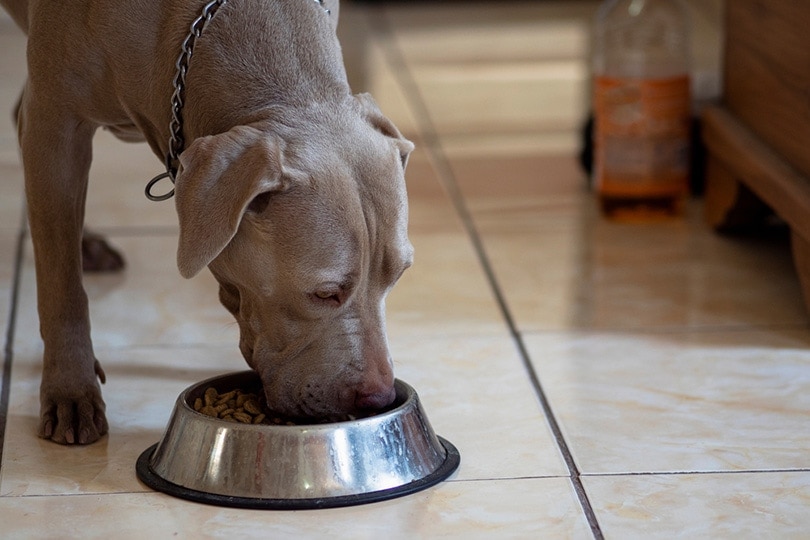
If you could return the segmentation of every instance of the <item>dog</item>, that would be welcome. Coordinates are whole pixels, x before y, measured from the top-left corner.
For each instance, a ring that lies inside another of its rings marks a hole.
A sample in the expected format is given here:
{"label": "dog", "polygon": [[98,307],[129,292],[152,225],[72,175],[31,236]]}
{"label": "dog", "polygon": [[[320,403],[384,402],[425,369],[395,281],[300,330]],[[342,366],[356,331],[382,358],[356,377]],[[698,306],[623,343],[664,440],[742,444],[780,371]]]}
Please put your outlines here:
{"label": "dog", "polygon": [[393,370],[385,326],[385,297],[412,261],[413,249],[407,237],[407,196],[403,174],[413,147],[367,94],[351,94],[336,34],[339,3],[327,0],[123,0],[52,2],[41,0],[0,0],[28,37],[28,76],[19,105],[18,126],[36,271],[40,331],[44,346],[39,436],[63,444],[91,444],[109,431],[100,386],[106,379],[91,342],[87,297],[82,285],[81,243],[93,134],[100,127],[127,141],[146,141],[168,169],[166,176],[172,178],[179,228],[177,263],[181,275],[188,279],[208,267],[219,284],[219,300],[236,319],[240,332],[239,347],[248,365],[260,375],[269,408],[289,417],[328,418],[383,408],[395,399]]}

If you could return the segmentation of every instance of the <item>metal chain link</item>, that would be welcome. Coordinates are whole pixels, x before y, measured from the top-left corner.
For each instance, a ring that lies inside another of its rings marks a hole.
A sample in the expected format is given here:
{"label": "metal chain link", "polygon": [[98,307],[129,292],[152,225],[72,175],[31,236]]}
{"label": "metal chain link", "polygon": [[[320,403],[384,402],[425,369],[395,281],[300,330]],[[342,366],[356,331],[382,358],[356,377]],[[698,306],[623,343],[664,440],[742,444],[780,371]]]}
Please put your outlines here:
{"label": "metal chain link", "polygon": [[180,53],[175,63],[176,73],[173,82],[174,91],[171,100],[171,120],[169,126],[170,135],[168,151],[165,163],[166,171],[152,179],[146,186],[145,194],[148,199],[154,201],[162,201],[171,198],[174,194],[174,189],[163,195],[153,195],[152,188],[160,181],[167,178],[174,184],[178,168],[177,163],[184,146],[184,139],[182,133],[182,127],[183,119],[182,114],[186,77],[196,41],[202,34],[219,8],[229,0],[212,0],[204,6],[201,13],[190,25],[190,31],[182,43]]}
{"label": "metal chain link", "polygon": [[[165,162],[166,172],[158,175],[149,181],[145,189],[145,196],[152,201],[166,201],[174,195],[174,189],[163,195],[153,195],[152,190],[157,183],[168,178],[174,184],[178,169],[177,164],[184,147],[184,140],[182,132],[183,118],[182,113],[187,72],[196,41],[203,33],[219,8],[226,4],[229,0],[212,0],[203,7],[201,13],[191,24],[189,33],[182,43],[180,53],[175,63],[176,73],[173,82],[174,91],[171,100],[171,120],[169,125],[170,135],[168,151]],[[331,12],[324,6],[324,0],[313,0],[323,8],[328,16]]]}
{"label": "metal chain link", "polygon": [[313,0],[317,3],[323,8],[327,15],[331,15],[331,11],[327,8],[326,8],[324,4],[325,4],[324,0]]}

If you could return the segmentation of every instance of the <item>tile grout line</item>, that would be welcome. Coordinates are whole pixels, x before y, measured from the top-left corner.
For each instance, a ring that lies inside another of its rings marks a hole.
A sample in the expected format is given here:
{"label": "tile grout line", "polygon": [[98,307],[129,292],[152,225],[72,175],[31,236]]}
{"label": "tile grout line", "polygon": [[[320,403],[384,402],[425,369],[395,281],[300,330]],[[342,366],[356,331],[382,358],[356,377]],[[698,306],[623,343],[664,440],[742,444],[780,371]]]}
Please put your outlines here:
{"label": "tile grout line", "polygon": [[612,472],[602,472],[586,473],[581,476],[596,478],[627,477],[686,476],[738,475],[751,474],[798,473],[810,473],[810,468],[801,468],[748,469],[710,470],[697,470],[656,471]]}
{"label": "tile grout line", "polygon": [[10,399],[11,371],[13,356],[13,343],[15,335],[20,283],[22,272],[24,248],[27,231],[26,226],[27,221],[25,204],[23,203],[23,209],[15,246],[14,265],[11,286],[11,295],[8,308],[8,318],[5,335],[5,342],[3,351],[2,370],[0,377],[0,479],[2,479],[2,468],[9,403]]}
{"label": "tile grout line", "polygon": [[[523,364],[569,472],[569,477],[594,538],[600,540],[604,538],[602,531],[581,479],[581,475],[579,470],[530,359],[526,346],[512,316],[470,212],[465,203],[455,176],[443,150],[440,140],[418,85],[415,81],[400,48],[386,40],[382,40],[382,46],[408,101],[414,112],[420,125],[419,130],[424,139],[427,150],[434,162],[439,178],[460,218],[489,284],[502,315],[506,321],[509,332],[517,348]],[[394,35],[383,7],[370,18],[373,29],[380,35],[384,35],[392,39]]]}

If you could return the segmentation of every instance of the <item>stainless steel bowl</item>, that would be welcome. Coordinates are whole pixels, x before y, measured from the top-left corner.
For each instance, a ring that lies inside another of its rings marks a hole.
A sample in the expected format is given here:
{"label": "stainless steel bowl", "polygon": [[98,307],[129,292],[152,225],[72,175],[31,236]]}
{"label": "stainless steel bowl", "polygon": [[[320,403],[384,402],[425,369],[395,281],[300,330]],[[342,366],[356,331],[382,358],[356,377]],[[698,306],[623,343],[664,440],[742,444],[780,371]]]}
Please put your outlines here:
{"label": "stainless steel bowl", "polygon": [[248,508],[302,509],[354,505],[393,498],[424,489],[444,480],[456,470],[460,461],[459,453],[451,443],[435,435],[413,388],[398,379],[395,384],[396,398],[393,408],[375,416],[351,421],[308,425],[258,425],[235,423],[206,416],[194,410],[193,402],[212,386],[223,392],[236,388],[260,393],[261,383],[255,372],[246,371],[209,379],[187,388],[178,398],[171,419],[160,442],[143,452],[136,465],[137,476],[151,488],[179,497],[205,503]]}

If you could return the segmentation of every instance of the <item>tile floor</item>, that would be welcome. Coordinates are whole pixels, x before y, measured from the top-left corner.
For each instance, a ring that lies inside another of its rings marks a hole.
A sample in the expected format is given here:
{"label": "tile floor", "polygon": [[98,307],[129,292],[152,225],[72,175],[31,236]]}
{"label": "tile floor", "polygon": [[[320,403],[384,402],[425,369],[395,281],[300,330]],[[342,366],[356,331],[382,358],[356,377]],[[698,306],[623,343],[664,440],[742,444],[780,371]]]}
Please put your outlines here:
{"label": "tile floor", "polygon": [[[415,264],[391,294],[387,313],[397,375],[417,387],[436,430],[459,448],[463,459],[458,473],[437,487],[397,500],[351,508],[304,512],[243,511],[192,504],[150,491],[135,479],[136,456],[160,437],[178,391],[205,377],[245,367],[236,349],[236,327],[217,301],[213,279],[208,274],[184,282],[173,265],[177,226],[172,204],[147,202],[142,187],[161,167],[145,146],[125,145],[102,133],[97,137],[87,221],[124,250],[130,266],[120,275],[87,277],[96,350],[106,369],[110,435],[91,447],[65,448],[35,438],[40,357],[31,248],[23,226],[22,179],[11,122],[0,121],[0,325],[6,338],[0,399],[0,535],[4,538],[165,538],[170,537],[289,538],[807,538],[810,521],[810,328],[785,240],[778,234],[741,238],[718,237],[701,224],[701,201],[693,201],[684,219],[647,226],[612,224],[599,218],[576,160],[579,126],[587,110],[588,28],[596,3],[587,1],[345,4],[340,28],[354,89],[372,91],[387,114],[418,144],[408,172]],[[10,111],[24,77],[24,39],[7,18],[0,18],[0,111]],[[692,1],[696,59],[706,74],[717,70],[721,22],[719,2]]]}

